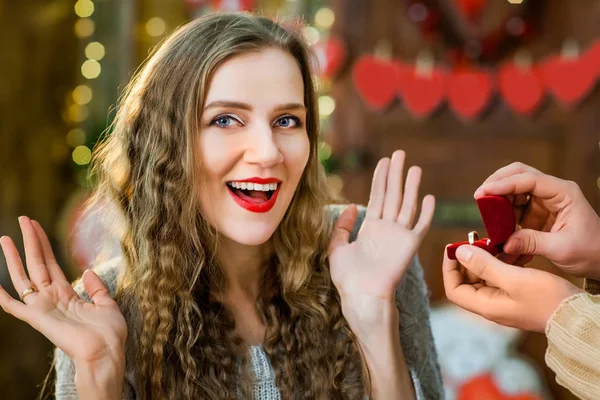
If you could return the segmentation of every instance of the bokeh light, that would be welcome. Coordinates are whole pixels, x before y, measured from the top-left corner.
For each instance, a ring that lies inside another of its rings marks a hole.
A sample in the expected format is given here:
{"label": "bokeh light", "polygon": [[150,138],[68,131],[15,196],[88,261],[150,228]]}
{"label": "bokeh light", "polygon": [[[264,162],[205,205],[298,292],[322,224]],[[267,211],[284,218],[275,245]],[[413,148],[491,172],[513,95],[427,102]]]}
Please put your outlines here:
{"label": "bokeh light", "polygon": [[81,70],[82,74],[85,78],[90,79],[94,79],[98,77],[100,75],[101,71],[101,67],[99,63],[95,60],[88,60],[83,63]]}
{"label": "bokeh light", "polygon": [[101,43],[97,42],[91,42],[86,46],[85,50],[85,54],[88,59],[95,60],[101,60],[105,55],[105,49],[103,45]]}
{"label": "bokeh light", "polygon": [[88,17],[92,15],[94,11],[94,4],[92,1],[88,0],[78,0],[74,7],[75,11],[75,12],[79,17],[84,18]]}

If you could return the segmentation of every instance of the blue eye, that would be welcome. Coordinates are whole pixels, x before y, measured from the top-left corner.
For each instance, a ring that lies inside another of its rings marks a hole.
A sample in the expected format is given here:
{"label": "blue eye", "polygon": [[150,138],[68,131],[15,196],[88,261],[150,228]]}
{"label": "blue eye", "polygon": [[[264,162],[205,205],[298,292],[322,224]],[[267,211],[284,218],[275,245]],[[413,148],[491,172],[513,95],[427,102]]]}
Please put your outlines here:
{"label": "blue eye", "polygon": [[284,128],[294,128],[299,127],[301,126],[301,122],[299,118],[292,116],[285,116],[277,120],[275,125]]}
{"label": "blue eye", "polygon": [[215,125],[219,127],[224,128],[230,127],[236,124],[236,123],[241,125],[241,122],[235,118],[231,116],[227,115],[222,115],[217,117],[212,121],[210,125]]}

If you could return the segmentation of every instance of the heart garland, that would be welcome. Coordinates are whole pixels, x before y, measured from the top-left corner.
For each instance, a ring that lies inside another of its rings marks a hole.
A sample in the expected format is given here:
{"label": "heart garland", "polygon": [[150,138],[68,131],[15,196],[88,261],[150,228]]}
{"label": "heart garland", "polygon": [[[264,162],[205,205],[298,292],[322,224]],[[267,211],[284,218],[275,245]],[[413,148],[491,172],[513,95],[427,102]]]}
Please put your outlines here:
{"label": "heart garland", "polygon": [[381,110],[387,107],[393,101],[396,96],[396,89],[395,84],[399,81],[399,77],[402,67],[398,63],[393,60],[388,60],[368,55],[363,55],[357,60],[352,71],[352,78],[356,88],[366,104],[371,108],[375,110]]}
{"label": "heart garland", "polygon": [[518,113],[524,115],[531,115],[539,106],[544,96],[544,87],[538,69],[531,66],[527,67],[517,65],[513,63],[507,63],[498,70],[498,89],[502,97],[509,107]]}
{"label": "heart garland", "polygon": [[[497,70],[467,69],[446,70],[436,65],[428,74],[419,73],[417,63],[409,64],[392,59],[382,59],[369,54],[364,54],[358,58],[352,67],[352,79],[359,95],[368,107],[374,110],[383,110],[390,106],[395,99],[399,99],[412,114],[420,118],[430,116],[446,100],[451,110],[462,119],[473,120],[485,111],[496,92],[510,109],[521,115],[530,116],[540,107],[547,92],[562,106],[571,107],[586,97],[594,88],[600,75],[600,39],[589,47],[587,51],[576,55],[553,55],[535,64],[525,67],[516,61],[504,63]],[[338,55],[340,65],[345,63],[345,50],[342,56]],[[332,67],[328,74],[335,75],[336,68]]]}
{"label": "heart garland", "polygon": [[487,105],[492,93],[492,81],[490,76],[487,72],[473,69],[453,72],[449,77],[447,94],[450,108],[459,116],[467,120],[475,119]]}
{"label": "heart garland", "polygon": [[445,71],[439,68],[433,68],[429,71],[425,72],[419,70],[417,66],[411,66],[404,64],[401,66],[398,78],[397,90],[403,101],[406,108],[414,115],[420,118],[426,117],[430,115],[439,108],[445,98],[447,77]]}

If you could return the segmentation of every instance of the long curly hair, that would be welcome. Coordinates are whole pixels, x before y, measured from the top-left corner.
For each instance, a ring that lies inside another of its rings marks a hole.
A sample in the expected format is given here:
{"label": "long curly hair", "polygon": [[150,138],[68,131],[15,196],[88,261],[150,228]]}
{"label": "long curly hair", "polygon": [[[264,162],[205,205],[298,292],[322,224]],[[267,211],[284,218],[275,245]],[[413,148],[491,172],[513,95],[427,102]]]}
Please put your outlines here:
{"label": "long curly hair", "polygon": [[364,397],[367,386],[359,348],[341,311],[339,296],[331,281],[325,254],[331,228],[325,205],[332,200],[318,156],[318,112],[308,50],[296,29],[284,27],[267,18],[243,14],[222,13],[197,19],[181,27],[163,42],[136,74],[122,96],[111,131],[95,150],[94,171],[98,179],[95,199],[107,198],[117,206],[124,227],[121,242],[126,269],[118,288],[117,298],[123,308],[131,308],[137,323],[129,332],[128,345],[133,347],[131,363],[135,365],[137,398],[170,398],[231,399],[250,396],[252,380],[247,359],[249,347],[237,334],[232,316],[211,293],[225,281],[216,254],[218,234],[202,216],[198,201],[197,140],[201,112],[211,76],[227,60],[240,54],[274,48],[288,52],[296,59],[304,81],[304,100],[308,111],[306,126],[310,142],[310,157],[290,206],[270,242],[273,252],[261,278],[263,289],[255,307],[267,326],[263,346],[276,373],[276,383],[283,399],[358,399]]}

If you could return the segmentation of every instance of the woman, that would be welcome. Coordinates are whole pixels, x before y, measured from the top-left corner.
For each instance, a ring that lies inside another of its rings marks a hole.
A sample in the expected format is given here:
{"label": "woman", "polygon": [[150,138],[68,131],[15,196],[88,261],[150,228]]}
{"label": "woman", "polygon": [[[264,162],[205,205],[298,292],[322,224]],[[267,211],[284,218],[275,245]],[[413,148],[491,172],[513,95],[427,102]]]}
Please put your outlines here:
{"label": "woman", "polygon": [[[506,195],[515,198],[515,210],[523,229],[517,231],[506,242],[501,261],[475,246],[461,246],[455,254],[467,273],[462,273],[457,262],[444,257],[444,285],[449,299],[464,308],[504,325],[545,333],[548,339],[546,362],[556,374],[557,382],[569,389],[580,398],[588,400],[597,399],[600,392],[600,279],[600,219],[576,184],[546,175],[522,163],[515,163],[501,169],[489,177],[475,193],[476,198],[487,195]],[[511,265],[530,261],[533,255],[543,255],[568,274],[585,278],[584,291],[565,279],[545,271]],[[528,193],[529,201],[521,201]]]}
{"label": "woman", "polygon": [[362,399],[367,393],[376,398],[441,398],[441,382],[429,327],[426,290],[415,253],[429,227],[434,209],[434,197],[425,196],[418,221],[416,215],[421,169],[409,169],[403,194],[403,151],[377,164],[368,208],[345,207],[325,207],[330,198],[318,156],[318,114],[306,47],[299,38],[268,19],[239,14],[218,14],[188,23],[166,40],[132,82],[121,103],[112,133],[95,156],[100,180],[97,198],[109,198],[119,206],[123,219],[123,258],[97,269],[99,276],[88,270],[73,292],[55,261],[43,231],[37,223],[21,217],[30,281],[10,239],[2,240],[12,279],[25,304],[13,300],[1,290],[1,306],[47,336],[57,347],[57,398],[161,398]]}

